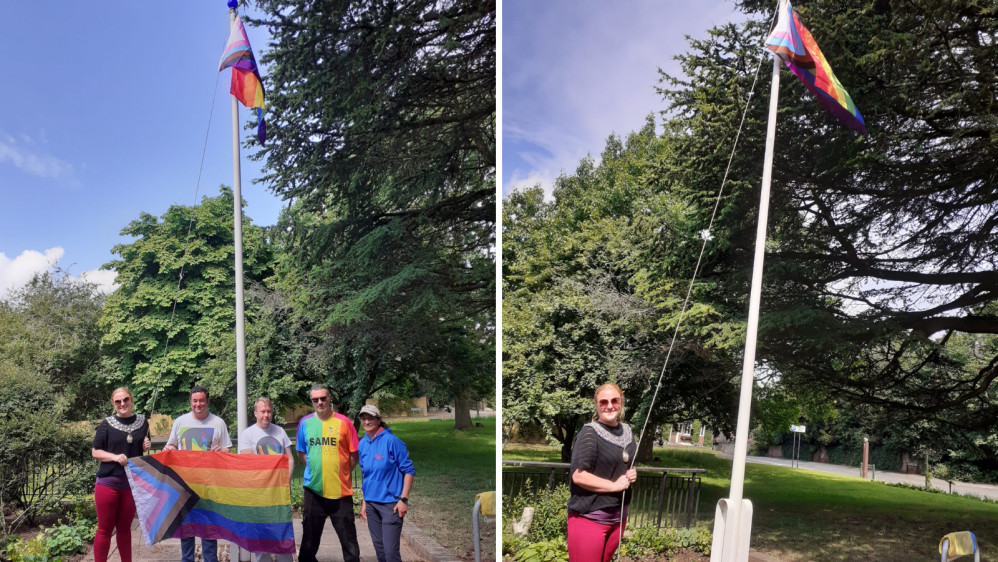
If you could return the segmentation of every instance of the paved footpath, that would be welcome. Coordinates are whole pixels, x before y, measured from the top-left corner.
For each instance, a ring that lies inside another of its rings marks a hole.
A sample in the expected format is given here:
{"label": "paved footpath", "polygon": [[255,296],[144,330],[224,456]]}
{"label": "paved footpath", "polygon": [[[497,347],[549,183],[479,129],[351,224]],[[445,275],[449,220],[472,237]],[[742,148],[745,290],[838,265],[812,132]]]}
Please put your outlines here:
{"label": "paved footpath", "polygon": [[[956,481],[951,482],[933,477],[932,487],[948,493],[950,492],[990,499],[998,500],[998,485],[967,483]],[[909,474],[877,470],[872,470],[868,472],[868,479],[890,483],[903,483],[918,486],[925,486],[925,475]],[[800,461],[798,465],[800,469],[857,477],[860,477],[860,468],[847,466],[805,461]],[[759,464],[764,464],[791,467],[791,459],[749,456],[747,462]]]}
{"label": "paved footpath", "polygon": [[[410,562],[425,561],[439,561],[458,562],[458,560],[424,532],[407,521],[403,527],[403,536],[401,544],[401,554],[403,561]],[[136,519],[132,525],[132,562],[167,562],[180,561],[180,539],[168,539],[150,547],[145,545]],[[343,562],[343,557],[338,537],[327,518],[317,556],[319,562]],[[362,562],[378,562],[366,523],[363,519],[357,517],[356,522],[358,540]],[[218,547],[220,562],[235,559],[228,554],[236,552],[236,546],[220,539]],[[302,530],[300,518],[294,518],[293,523],[297,549],[300,545]],[[120,560],[113,536],[109,561],[116,562]],[[94,562],[92,547],[82,562]],[[200,539],[196,540],[200,551]],[[297,551],[293,557],[297,560]]]}

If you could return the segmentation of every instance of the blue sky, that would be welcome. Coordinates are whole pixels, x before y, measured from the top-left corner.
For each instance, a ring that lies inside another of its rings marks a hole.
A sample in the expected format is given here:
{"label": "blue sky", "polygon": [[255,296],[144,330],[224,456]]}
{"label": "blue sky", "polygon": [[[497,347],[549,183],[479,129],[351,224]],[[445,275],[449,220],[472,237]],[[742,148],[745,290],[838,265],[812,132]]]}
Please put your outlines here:
{"label": "blue sky", "polygon": [[678,76],[679,68],[673,57],[688,50],[685,35],[704,38],[708,29],[722,23],[746,19],[731,2],[719,0],[632,0],[621,2],[598,0],[504,0],[502,4],[502,193],[540,183],[550,196],[553,181],[563,171],[572,173],[586,153],[598,158],[610,133],[624,135],[643,126],[647,114],[665,109],[664,104],[654,90],[659,81],[658,68]]}
{"label": "blue sky", "polygon": [[[161,216],[171,204],[190,205],[204,196],[216,196],[220,184],[232,185],[231,102],[228,92],[229,70],[219,76],[216,70],[229,30],[225,0],[185,0],[169,3],[104,0],[100,2],[11,2],[6,5],[0,37],[0,65],[5,71],[0,95],[0,293],[22,283],[53,260],[76,276],[96,269],[113,258],[111,247],[127,241],[118,232],[143,211]],[[242,150],[242,191],[253,224],[274,224],[282,202],[254,180],[260,177],[260,165],[250,161],[246,150]],[[258,60],[269,42],[266,29],[246,28]],[[108,275],[88,273],[89,278],[107,285],[112,279]],[[208,137],[199,191],[195,194],[207,133]],[[250,111],[240,107],[241,126],[250,118]],[[243,140],[253,134],[249,130],[240,133]]]}

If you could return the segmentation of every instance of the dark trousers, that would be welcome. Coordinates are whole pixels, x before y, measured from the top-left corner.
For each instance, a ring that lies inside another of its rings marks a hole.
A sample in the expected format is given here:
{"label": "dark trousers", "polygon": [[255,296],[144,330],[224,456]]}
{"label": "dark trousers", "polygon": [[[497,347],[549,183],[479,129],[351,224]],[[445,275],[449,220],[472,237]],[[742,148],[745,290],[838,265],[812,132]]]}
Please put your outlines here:
{"label": "dark trousers", "polygon": [[345,562],[360,562],[360,556],[353,511],[353,501],[352,496],[348,496],[334,500],[321,497],[309,488],[304,487],[303,516],[303,532],[299,555],[299,562],[317,562],[316,555],[327,516],[331,521],[332,525],[338,536],[342,549]]}
{"label": "dark trousers", "polygon": [[[181,553],[183,562],[194,562],[196,551],[196,537],[181,538]],[[202,550],[202,556],[203,562],[218,562],[217,551],[217,540],[212,540],[201,538]]]}
{"label": "dark trousers", "polygon": [[367,501],[366,510],[368,527],[377,556],[379,562],[402,562],[400,554],[400,542],[403,520],[394,510],[396,503],[380,503]]}

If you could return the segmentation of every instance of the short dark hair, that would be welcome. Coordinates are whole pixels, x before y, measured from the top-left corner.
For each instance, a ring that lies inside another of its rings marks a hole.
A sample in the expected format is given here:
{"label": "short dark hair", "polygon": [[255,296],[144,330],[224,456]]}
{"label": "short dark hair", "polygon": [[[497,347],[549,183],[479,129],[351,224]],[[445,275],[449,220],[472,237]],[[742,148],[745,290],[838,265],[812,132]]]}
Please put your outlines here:
{"label": "short dark hair", "polygon": [[312,385],[309,393],[320,390],[325,390],[328,396],[332,396],[331,392],[328,387],[324,384],[320,383],[316,383]]}
{"label": "short dark hair", "polygon": [[208,389],[202,386],[195,386],[190,389],[190,394],[191,398],[194,394],[200,393],[204,393],[206,400],[210,401],[210,397]]}

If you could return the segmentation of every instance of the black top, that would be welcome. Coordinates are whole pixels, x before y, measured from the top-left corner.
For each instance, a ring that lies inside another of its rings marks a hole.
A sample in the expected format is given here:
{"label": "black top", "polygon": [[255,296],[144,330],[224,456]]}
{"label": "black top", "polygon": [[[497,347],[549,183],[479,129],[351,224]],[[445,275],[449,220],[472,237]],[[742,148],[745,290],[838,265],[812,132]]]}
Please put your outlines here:
{"label": "black top", "polygon": [[[127,433],[113,428],[105,419],[98,425],[93,442],[92,448],[115,454],[124,454],[129,458],[141,456],[143,452],[143,441],[149,434],[149,427],[148,420],[145,420],[141,427],[132,432],[132,443],[127,443]],[[101,462],[97,474],[98,478],[113,476],[118,476],[122,478],[126,478],[125,468],[116,462]],[[125,425],[133,423],[137,417],[133,415],[127,418],[115,417],[118,421]]]}
{"label": "black top", "polygon": [[[607,480],[615,481],[629,469],[629,463],[623,460],[623,447],[607,442],[590,427],[585,426],[580,430],[573,447],[571,467],[569,471],[570,491],[571,495],[568,504],[568,509],[577,513],[584,514],[599,510],[605,510],[621,507],[621,492],[599,493],[588,490],[577,485],[572,480],[570,476],[580,469]],[[603,427],[616,436],[622,435],[624,430],[622,422],[613,427],[600,423]],[[626,448],[629,459],[633,459],[637,446],[633,440]],[[627,489],[624,501],[627,506],[631,500],[631,490]]]}

